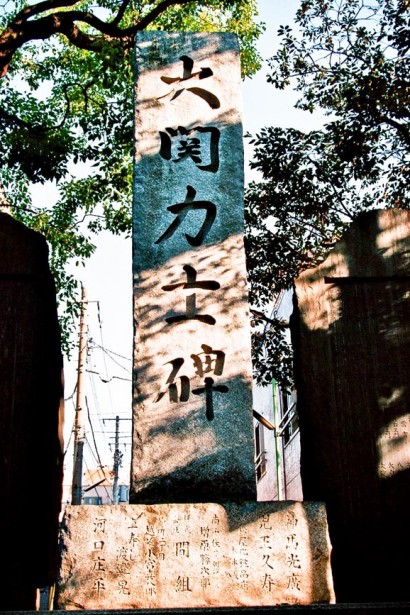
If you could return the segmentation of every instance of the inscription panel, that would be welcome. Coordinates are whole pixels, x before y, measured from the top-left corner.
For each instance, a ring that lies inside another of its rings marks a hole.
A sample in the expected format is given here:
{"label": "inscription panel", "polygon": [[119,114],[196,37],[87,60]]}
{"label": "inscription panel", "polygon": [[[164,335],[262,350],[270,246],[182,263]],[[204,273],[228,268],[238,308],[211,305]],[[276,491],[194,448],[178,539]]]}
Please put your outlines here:
{"label": "inscription panel", "polygon": [[149,505],[86,507],[68,507],[65,514],[63,536],[63,559],[58,589],[58,609],[160,608],[214,606],[263,605],[282,603],[299,604],[333,601],[333,592],[329,561],[330,550],[324,506],[316,503],[254,503],[241,506],[212,504]]}

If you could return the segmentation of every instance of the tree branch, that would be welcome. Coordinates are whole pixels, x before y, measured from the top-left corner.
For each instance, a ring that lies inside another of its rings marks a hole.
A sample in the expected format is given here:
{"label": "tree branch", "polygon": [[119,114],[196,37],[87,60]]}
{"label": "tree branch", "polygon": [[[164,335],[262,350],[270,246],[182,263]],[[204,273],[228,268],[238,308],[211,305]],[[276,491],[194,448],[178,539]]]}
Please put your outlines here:
{"label": "tree branch", "polygon": [[[0,36],[0,77],[5,76],[16,51],[26,43],[33,40],[46,39],[55,34],[63,34],[71,43],[79,48],[92,51],[100,51],[105,40],[119,40],[128,48],[133,46],[133,42],[136,32],[144,29],[151,24],[162,14],[172,6],[182,6],[194,0],[163,0],[146,15],[130,27],[122,28],[118,26],[127,8],[130,0],[123,0],[116,16],[111,22],[105,22],[92,13],[77,10],[56,12],[31,20],[29,19],[48,11],[77,4],[78,0],[45,0],[37,4],[23,9],[10,23]],[[87,24],[99,32],[101,36],[87,34],[78,27],[77,23]]]}
{"label": "tree branch", "polygon": [[26,7],[21,11],[17,14],[12,23],[21,23],[36,15],[59,8],[76,5],[80,0],[43,0],[43,1],[33,5]]}
{"label": "tree branch", "polygon": [[160,15],[172,6],[179,5],[183,5],[193,1],[194,0],[163,0],[155,7],[144,17],[134,26],[130,30],[130,34],[135,34],[138,30],[143,30],[155,20]]}
{"label": "tree branch", "polygon": [[407,125],[401,123],[385,115],[381,114],[380,118],[382,122],[383,122],[396,129],[396,130],[403,138],[405,142],[409,147],[410,143],[410,132]]}
{"label": "tree branch", "polygon": [[274,318],[274,319],[268,317],[262,312],[253,308],[250,308],[250,310],[251,314],[257,318],[262,320],[269,324],[271,324],[279,327],[283,329],[288,329],[289,325],[286,320]]}
{"label": "tree branch", "polygon": [[130,4],[130,0],[123,0],[123,1],[119,9],[117,14],[110,23],[117,25],[121,22],[126,10]]}
{"label": "tree branch", "polygon": [[9,113],[2,108],[0,106],[0,119],[6,120],[5,121],[9,124],[13,124],[16,126],[27,128],[32,128],[31,124],[23,120],[17,116]]}

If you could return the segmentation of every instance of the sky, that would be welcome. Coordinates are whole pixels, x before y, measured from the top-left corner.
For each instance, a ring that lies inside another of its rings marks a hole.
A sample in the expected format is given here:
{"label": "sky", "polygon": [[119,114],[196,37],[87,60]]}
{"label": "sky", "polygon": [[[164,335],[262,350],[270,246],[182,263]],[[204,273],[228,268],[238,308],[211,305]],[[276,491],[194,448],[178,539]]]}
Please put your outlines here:
{"label": "sky", "polygon": [[[87,322],[91,339],[86,376],[86,396],[94,433],[86,426],[88,443],[97,442],[98,456],[93,445],[85,449],[85,469],[96,467],[100,459],[104,466],[112,467],[115,417],[120,416],[120,449],[123,454],[123,464],[120,475],[122,483],[128,484],[131,449],[131,376],[133,335],[132,322],[132,264],[131,239],[104,233],[98,238],[96,251],[82,271],[77,272],[88,295]],[[244,133],[256,134],[263,126],[295,127],[304,130],[318,127],[321,121],[293,107],[297,97],[290,90],[278,91],[266,82],[267,63],[254,77],[243,82],[243,119]],[[260,20],[266,23],[266,31],[260,39],[258,47],[264,60],[273,55],[277,39],[276,32],[280,24],[290,23],[300,0],[258,0]],[[70,360],[65,362],[65,446],[66,450],[65,482],[70,482],[72,471],[72,440],[71,433],[73,428],[78,357],[76,349]],[[252,178],[247,165],[252,153],[251,148],[245,139],[245,177],[248,181]]]}

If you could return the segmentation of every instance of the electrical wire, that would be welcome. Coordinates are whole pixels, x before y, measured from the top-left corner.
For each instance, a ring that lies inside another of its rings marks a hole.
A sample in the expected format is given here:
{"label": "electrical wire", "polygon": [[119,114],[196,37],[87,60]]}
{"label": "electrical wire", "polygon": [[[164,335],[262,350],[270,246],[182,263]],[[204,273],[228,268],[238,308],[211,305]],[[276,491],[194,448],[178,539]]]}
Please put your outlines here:
{"label": "electrical wire", "polygon": [[[98,397],[95,384],[95,380],[93,376],[89,376],[88,381],[90,385],[93,401],[93,403],[99,423],[101,429],[104,430],[103,420],[102,418],[102,414],[99,402],[99,395]],[[96,370],[87,369],[87,374],[98,373],[94,371]],[[91,362],[92,356],[91,354],[87,359],[89,364]],[[105,444],[107,447],[107,440],[105,437]]]}
{"label": "electrical wire", "polygon": [[131,373],[131,369],[122,365],[115,359],[110,355],[109,350],[108,352],[105,348],[101,347],[102,351],[117,365],[126,372]]}
{"label": "electrical wire", "polygon": [[114,355],[123,359],[131,362],[133,360],[129,357],[125,357],[125,356],[111,350],[105,348],[95,343],[95,346],[100,348],[109,355]]}
{"label": "electrical wire", "polygon": [[72,393],[69,397],[65,398],[64,397],[64,401],[68,401],[73,398],[76,392],[77,388],[77,382],[74,387],[74,389]]}
{"label": "electrical wire", "polygon": [[103,378],[99,372],[98,371],[88,370],[86,371],[88,372],[99,376],[100,380],[105,384],[109,383],[110,382],[115,379],[121,380],[123,381],[132,382],[132,379],[128,378],[124,378],[119,376],[112,376],[108,379]]}
{"label": "electrical wire", "polygon": [[[96,440],[93,425],[91,419],[87,395],[85,398],[87,410],[87,414],[91,432],[93,439],[95,450],[96,456],[97,454],[97,459],[99,466],[102,470],[104,473],[103,467]],[[103,477],[108,478],[105,476],[105,472]]]}
{"label": "electrical wire", "polygon": [[68,451],[72,437],[74,433],[75,427],[75,420],[74,418],[73,425],[73,426],[70,432],[69,438],[67,444],[67,445],[63,453],[63,458],[65,458],[66,454]]}
{"label": "electrical wire", "polygon": [[[101,485],[102,488],[104,488],[106,495],[112,505],[113,503],[113,499],[106,485]],[[87,471],[90,476],[92,471],[92,469],[91,471],[87,463],[87,461],[85,458],[84,462]],[[108,480],[105,474],[104,468],[103,467],[99,468],[102,470],[105,480]],[[86,444],[87,444],[89,448],[92,454],[92,450],[89,443],[87,439],[86,440]]]}
{"label": "electrical wire", "polygon": [[[100,308],[100,304],[101,303],[97,302],[97,315],[99,324],[99,328],[101,341],[101,345],[104,347],[102,324]],[[114,415],[114,410],[111,392],[111,389],[108,381],[108,391],[111,409],[111,410]],[[104,365],[107,376],[108,376],[108,371],[106,361],[106,355],[107,354],[103,353]]]}
{"label": "electrical wire", "polygon": [[[111,480],[107,473],[112,465],[112,454],[111,445],[103,416],[107,415],[106,411],[102,412],[100,404],[100,398],[97,377],[106,385],[115,379],[131,382],[131,378],[127,378],[119,376],[111,376],[108,371],[107,357],[130,375],[131,369],[123,365],[116,358],[117,356],[121,360],[131,361],[131,359],[113,351],[105,349],[101,314],[99,301],[95,301],[97,308],[98,325],[101,344],[96,343],[92,338],[93,329],[96,325],[95,319],[89,319],[87,338],[87,348],[86,367],[85,371],[88,375],[86,382],[89,394],[85,396],[86,409],[90,428],[89,435],[85,437],[86,453],[83,459],[84,465],[91,476],[90,463],[94,471],[96,466],[106,481]],[[96,354],[97,351],[102,352],[106,377],[102,376],[98,366],[101,356]],[[112,414],[114,414],[112,392],[108,385],[108,405],[111,409]],[[73,398],[77,389],[77,382],[72,393],[65,401],[72,400],[75,414],[76,408]],[[75,433],[75,419],[74,426],[67,444],[66,453],[72,443],[73,433]],[[113,500],[108,488],[104,485],[105,492],[111,504]],[[108,459],[108,455],[110,460],[108,464],[103,465],[103,460]],[[105,447],[106,452],[102,452]]]}

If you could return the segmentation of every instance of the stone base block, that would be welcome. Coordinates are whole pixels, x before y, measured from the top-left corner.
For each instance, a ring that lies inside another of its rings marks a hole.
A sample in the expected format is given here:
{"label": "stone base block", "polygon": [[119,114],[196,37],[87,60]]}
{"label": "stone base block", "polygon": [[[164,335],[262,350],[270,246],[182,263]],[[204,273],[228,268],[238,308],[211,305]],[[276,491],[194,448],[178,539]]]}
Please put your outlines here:
{"label": "stone base block", "polygon": [[291,604],[334,603],[334,594],[330,563],[330,545],[324,504],[309,502],[275,502],[263,503],[220,503],[99,506],[70,506],[66,508],[62,524],[60,577],[57,586],[57,610],[89,610],[148,608],[240,607]]}

